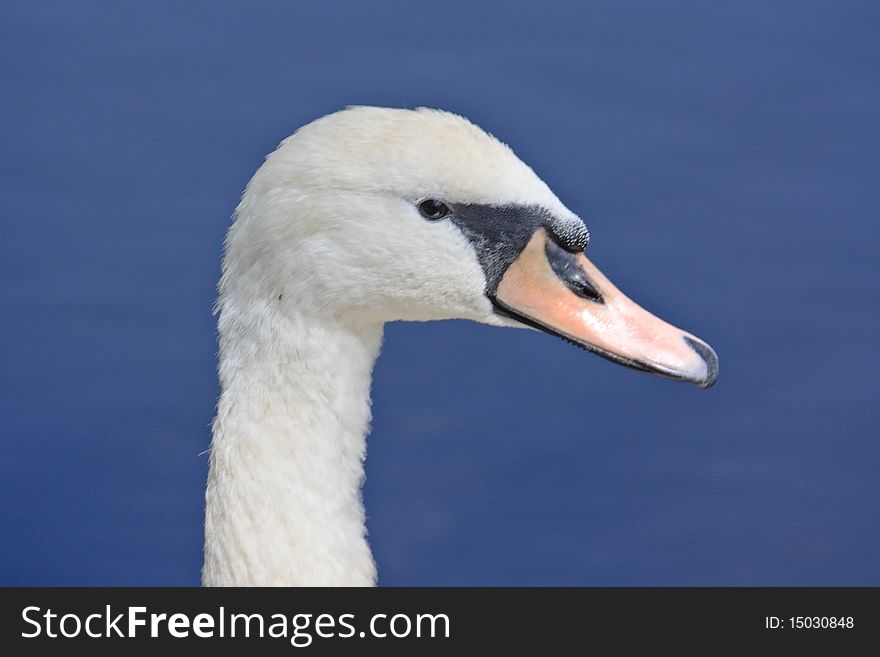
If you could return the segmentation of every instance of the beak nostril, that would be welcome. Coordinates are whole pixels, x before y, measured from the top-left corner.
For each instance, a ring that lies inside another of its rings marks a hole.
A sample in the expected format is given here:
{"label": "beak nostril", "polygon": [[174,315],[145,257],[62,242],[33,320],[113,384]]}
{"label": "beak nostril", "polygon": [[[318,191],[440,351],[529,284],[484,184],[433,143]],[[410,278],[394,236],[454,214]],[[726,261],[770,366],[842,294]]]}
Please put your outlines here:
{"label": "beak nostril", "polygon": [[712,386],[717,380],[719,369],[718,359],[716,354],[712,348],[685,335],[683,338],[687,345],[700,356],[706,365],[706,375],[704,379],[698,383],[699,387],[706,389]]}
{"label": "beak nostril", "polygon": [[577,260],[577,254],[568,252],[558,245],[553,239],[548,239],[545,248],[545,253],[548,261],[557,277],[576,295],[600,304],[605,303],[602,295],[590,280]]}

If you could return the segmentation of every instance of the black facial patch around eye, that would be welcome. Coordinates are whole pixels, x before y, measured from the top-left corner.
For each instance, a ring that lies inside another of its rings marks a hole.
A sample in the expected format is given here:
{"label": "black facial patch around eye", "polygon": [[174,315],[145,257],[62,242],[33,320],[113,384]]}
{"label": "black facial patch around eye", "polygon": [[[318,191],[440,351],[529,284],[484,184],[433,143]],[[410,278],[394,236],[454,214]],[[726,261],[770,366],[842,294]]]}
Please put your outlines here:
{"label": "black facial patch around eye", "polygon": [[589,242],[589,232],[582,222],[561,220],[548,210],[539,206],[528,205],[448,204],[451,211],[448,217],[462,232],[473,245],[487,280],[487,294],[493,294],[505,271],[520,254],[539,227],[544,227],[555,242],[565,251],[573,253],[582,252]]}

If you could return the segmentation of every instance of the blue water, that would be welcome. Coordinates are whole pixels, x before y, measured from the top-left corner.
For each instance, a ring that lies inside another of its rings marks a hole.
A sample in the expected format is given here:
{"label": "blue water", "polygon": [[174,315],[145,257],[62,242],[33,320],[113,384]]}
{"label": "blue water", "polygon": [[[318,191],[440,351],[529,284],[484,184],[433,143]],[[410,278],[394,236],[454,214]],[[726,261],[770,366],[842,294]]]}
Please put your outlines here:
{"label": "blue water", "polygon": [[591,256],[633,299],[711,342],[721,356],[721,380],[708,392],[614,366],[545,335],[456,322],[390,325],[376,373],[365,499],[381,584],[787,585],[880,584],[880,406],[877,399],[880,275],[880,6],[875,2],[506,2],[202,2],[4,2],[0,19],[0,584],[196,584],[199,574],[209,427],[217,394],[212,305],[225,232],[239,193],[265,154],[298,125],[349,104],[442,107],[464,114],[510,143],[591,227]]}

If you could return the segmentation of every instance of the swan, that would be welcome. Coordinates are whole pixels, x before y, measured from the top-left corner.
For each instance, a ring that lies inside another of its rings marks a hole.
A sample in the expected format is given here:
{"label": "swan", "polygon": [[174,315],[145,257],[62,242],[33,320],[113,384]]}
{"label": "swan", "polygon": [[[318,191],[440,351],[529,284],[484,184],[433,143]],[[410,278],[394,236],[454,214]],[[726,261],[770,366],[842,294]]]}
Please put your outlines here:
{"label": "swan", "polygon": [[247,185],[227,235],[217,303],[220,395],[213,424],[206,498],[203,585],[376,585],[377,572],[366,537],[361,489],[369,423],[371,374],[381,346],[384,322],[462,318],[497,326],[540,329],[626,366],[709,388],[718,374],[717,356],[705,342],[656,318],[623,295],[583,254],[589,240],[588,228],[508,146],[463,117],[438,109],[398,109],[358,106],[332,113],[301,127],[268,156]]}

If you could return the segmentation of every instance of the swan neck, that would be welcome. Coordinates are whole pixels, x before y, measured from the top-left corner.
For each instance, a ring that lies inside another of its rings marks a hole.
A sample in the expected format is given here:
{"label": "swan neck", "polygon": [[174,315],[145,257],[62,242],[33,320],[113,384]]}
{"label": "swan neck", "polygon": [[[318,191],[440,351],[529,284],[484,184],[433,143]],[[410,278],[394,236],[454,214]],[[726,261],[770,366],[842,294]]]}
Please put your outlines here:
{"label": "swan neck", "polygon": [[206,500],[204,585],[374,585],[377,571],[366,541],[361,487],[370,415],[370,385],[373,366],[381,345],[382,325],[259,310],[244,311],[221,299],[219,324],[221,396],[214,425]]}

